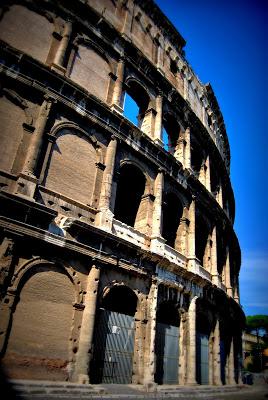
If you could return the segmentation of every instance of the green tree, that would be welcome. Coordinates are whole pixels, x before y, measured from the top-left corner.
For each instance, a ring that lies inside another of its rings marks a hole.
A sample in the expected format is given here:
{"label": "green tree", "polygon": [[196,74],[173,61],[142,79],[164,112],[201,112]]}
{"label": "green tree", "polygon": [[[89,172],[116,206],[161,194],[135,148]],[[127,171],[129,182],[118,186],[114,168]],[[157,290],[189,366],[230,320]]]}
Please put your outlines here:
{"label": "green tree", "polygon": [[263,350],[268,347],[268,315],[255,315],[251,316],[246,316],[246,332],[256,335],[257,339],[257,343],[252,346],[252,352],[251,350],[252,358],[252,363],[251,367],[253,372],[260,372],[263,368]]}

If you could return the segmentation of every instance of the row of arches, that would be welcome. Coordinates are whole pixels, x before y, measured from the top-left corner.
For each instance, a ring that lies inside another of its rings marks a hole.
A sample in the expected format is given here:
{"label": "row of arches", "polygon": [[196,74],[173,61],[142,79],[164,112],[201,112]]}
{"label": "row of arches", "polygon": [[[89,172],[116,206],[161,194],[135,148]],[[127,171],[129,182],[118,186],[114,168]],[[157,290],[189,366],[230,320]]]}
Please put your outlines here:
{"label": "row of arches", "polygon": [[[144,378],[141,366],[137,366],[139,360],[146,364],[146,359],[142,353],[147,351],[150,341],[154,340],[153,350],[155,355],[154,374],[152,380],[159,384],[183,384],[187,382],[187,372],[184,367],[187,362],[187,353],[190,351],[188,337],[193,335],[196,339],[195,350],[195,374],[197,383],[202,384],[215,383],[212,379],[215,358],[220,350],[219,362],[221,367],[219,381],[223,384],[230,383],[230,374],[233,374],[233,381],[238,381],[238,359],[240,352],[239,332],[233,329],[227,316],[219,320],[217,309],[211,307],[205,299],[198,298],[193,300],[196,304],[196,312],[194,318],[195,332],[190,331],[189,318],[189,301],[188,297],[181,301],[181,296],[173,289],[160,285],[158,290],[156,312],[154,319],[149,310],[153,307],[152,300],[148,292],[140,293],[122,282],[103,287],[103,282],[95,295],[98,299],[95,313],[90,331],[94,326],[93,344],[90,351],[89,378],[91,383],[136,383],[142,383]],[[74,269],[35,260],[27,265],[24,272],[20,272],[14,282],[16,288],[13,304],[9,306],[12,311],[6,334],[6,344],[2,352],[3,358],[2,362],[8,376],[13,378],[28,379],[76,380],[76,364],[79,363],[78,355],[83,326],[83,314],[91,304],[77,304],[77,274]],[[170,291],[168,299],[162,294]],[[152,339],[151,331],[155,331],[155,339]],[[215,333],[217,323],[220,329]],[[139,336],[143,329],[145,336]],[[214,349],[217,341],[219,349]]]}
{"label": "row of arches", "polygon": [[[159,108],[156,104],[156,96],[155,89],[148,89],[132,72],[122,69],[121,75],[116,69],[115,62],[111,60],[105,51],[92,41],[86,38],[81,34],[76,39],[74,49],[66,51],[70,44],[66,43],[64,57],[59,57],[62,59],[63,67],[68,69],[68,75],[81,86],[104,101],[112,105],[118,96],[118,105],[124,109],[124,115],[148,135],[154,137],[154,118],[149,111],[153,108],[161,120],[161,132],[157,133],[162,141],[165,149],[182,161],[183,145],[185,128],[182,116],[179,121],[177,117],[166,102]],[[33,44],[33,50],[37,51],[34,56],[44,62],[46,58],[42,52],[46,50],[47,56],[47,62],[53,66],[53,56],[63,47],[63,43],[66,38],[70,39],[73,31],[68,32],[68,23],[56,22],[58,35],[53,36],[54,43],[49,52],[46,46],[37,46],[38,42],[44,40],[43,36],[53,32],[53,25],[49,19],[20,5],[14,5],[4,13],[2,23],[5,29],[1,30],[3,39],[26,52],[33,51],[21,44],[19,38],[26,35],[18,35],[14,40],[10,27],[12,18],[19,21],[17,25],[22,29],[22,20],[29,20],[29,26],[36,27],[42,23],[47,29],[39,29],[40,35]],[[205,156],[198,160],[194,158],[200,158],[200,147],[196,151],[192,148],[192,155],[193,161],[191,165],[195,172],[200,176],[202,165],[206,160]],[[211,190],[216,196],[220,191],[221,181],[216,177],[216,182]],[[118,82],[122,86],[117,94]],[[63,37],[60,42],[56,39],[59,35]],[[36,35],[31,35],[30,43]],[[67,63],[68,54],[70,59]]]}

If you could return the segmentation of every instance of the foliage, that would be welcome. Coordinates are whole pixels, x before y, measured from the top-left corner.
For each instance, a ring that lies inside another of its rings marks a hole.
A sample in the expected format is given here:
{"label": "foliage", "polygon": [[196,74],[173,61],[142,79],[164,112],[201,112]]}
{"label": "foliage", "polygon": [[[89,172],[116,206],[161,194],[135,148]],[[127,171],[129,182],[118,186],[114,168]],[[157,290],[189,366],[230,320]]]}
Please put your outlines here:
{"label": "foliage", "polygon": [[246,330],[248,333],[252,333],[256,335],[258,337],[263,336],[267,336],[268,334],[268,315],[255,315],[251,316],[247,316],[246,319]]}
{"label": "foliage", "polygon": [[251,350],[252,362],[248,366],[248,370],[252,372],[261,372],[264,366],[265,362],[265,358],[263,354],[264,349],[268,348],[268,315],[256,315],[252,316],[247,316],[246,321],[246,332],[249,333],[255,334],[257,338],[257,343],[251,345]]}

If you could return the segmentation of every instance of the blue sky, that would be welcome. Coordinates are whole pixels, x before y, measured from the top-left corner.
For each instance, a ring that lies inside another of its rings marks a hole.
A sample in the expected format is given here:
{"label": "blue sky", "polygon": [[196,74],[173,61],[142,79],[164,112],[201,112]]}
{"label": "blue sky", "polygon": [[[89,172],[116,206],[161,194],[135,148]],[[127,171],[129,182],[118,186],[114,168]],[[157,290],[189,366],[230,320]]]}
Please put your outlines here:
{"label": "blue sky", "polygon": [[267,82],[268,64],[267,59],[268,27],[268,1],[260,0],[158,0],[156,2],[187,42],[185,48],[187,60],[203,83],[210,82],[217,98],[224,118],[231,149],[231,178],[236,200],[236,211],[235,230],[239,238],[242,254],[242,263],[240,277],[240,289],[241,303],[246,315],[268,314],[268,211],[267,178],[268,166],[267,158],[268,152],[268,86]]}

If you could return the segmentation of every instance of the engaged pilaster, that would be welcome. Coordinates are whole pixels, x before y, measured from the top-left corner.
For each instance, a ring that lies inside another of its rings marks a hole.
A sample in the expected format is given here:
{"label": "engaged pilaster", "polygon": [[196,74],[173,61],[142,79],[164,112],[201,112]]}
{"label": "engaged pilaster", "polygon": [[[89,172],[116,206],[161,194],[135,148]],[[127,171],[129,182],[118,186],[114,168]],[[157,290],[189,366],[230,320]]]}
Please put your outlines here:
{"label": "engaged pilaster", "polygon": [[149,295],[150,319],[148,322],[148,336],[147,340],[149,341],[148,348],[147,361],[145,369],[144,378],[144,384],[147,385],[154,384],[154,377],[156,365],[155,364],[155,347],[156,325],[157,299],[158,295],[158,285],[156,280],[153,280],[151,286]]}
{"label": "engaged pilaster", "polygon": [[65,73],[66,71],[66,67],[65,69],[64,65],[66,54],[66,52],[68,47],[72,32],[72,22],[70,21],[66,21],[65,24],[61,40],[58,47],[53,64],[52,65],[52,69],[54,69],[58,71],[58,72]]}
{"label": "engaged pilaster", "polygon": [[192,201],[189,207],[189,216],[188,237],[187,245],[188,249],[188,270],[195,269],[195,263],[196,259],[195,252],[195,205],[195,196],[192,196]]}
{"label": "engaged pilaster", "polygon": [[191,139],[190,128],[187,128],[185,131],[185,136],[184,134],[185,139],[184,150],[184,168],[187,169],[191,169]]}
{"label": "engaged pilaster", "polygon": [[213,384],[216,385],[220,385],[222,384],[221,379],[221,369],[220,350],[220,327],[219,320],[217,320],[216,325],[214,329],[214,333],[213,350],[213,367],[212,365],[213,371]]}
{"label": "engaged pilaster", "polygon": [[227,252],[225,268],[225,282],[227,293],[228,296],[232,297],[233,295],[233,289],[231,283],[231,276],[230,265],[230,261],[229,248],[227,248]]}
{"label": "engaged pilaster", "polygon": [[156,111],[155,122],[154,137],[154,141],[158,144],[162,146],[163,145],[162,136],[162,103],[163,101],[162,94],[158,94],[155,100],[155,105]]}
{"label": "engaged pilaster", "polygon": [[117,66],[117,73],[116,82],[115,80],[113,95],[112,104],[111,108],[121,114],[123,113],[122,102],[123,85],[124,75],[124,71],[125,65],[124,58],[120,58],[120,59]]}
{"label": "engaged pilaster", "polygon": [[45,96],[45,99],[41,105],[39,115],[36,123],[36,127],[34,133],[33,131],[27,154],[22,173],[21,173],[17,183],[16,193],[19,193],[33,198],[35,192],[36,186],[38,179],[36,168],[39,160],[40,154],[42,147],[45,130],[52,106],[55,101],[56,100],[48,96]]}
{"label": "engaged pilaster", "polygon": [[80,383],[85,384],[89,383],[89,369],[90,361],[92,357],[92,347],[94,327],[96,310],[96,306],[99,282],[100,274],[100,270],[97,266],[93,265],[90,271],[88,276],[86,294],[84,300],[84,307],[81,328],[80,332],[79,345],[76,360],[74,376],[74,381]]}
{"label": "engaged pilaster", "polygon": [[212,283],[213,283],[218,286],[220,285],[220,277],[218,272],[217,261],[217,229],[215,225],[212,232],[211,249],[211,269]]}
{"label": "engaged pilaster", "polygon": [[197,297],[194,297],[191,302],[188,312],[188,342],[187,361],[186,384],[189,385],[195,385],[197,384],[196,379],[196,305]]}
{"label": "engaged pilaster", "polygon": [[107,230],[111,230],[112,226],[113,212],[112,214],[111,207],[112,188],[113,182],[114,168],[117,146],[117,139],[112,136],[109,144],[107,148],[106,156],[105,161],[106,166],[103,175],[103,180],[101,190],[99,206],[99,212],[97,216],[97,224],[103,228]]}
{"label": "engaged pilaster", "polygon": [[234,385],[236,384],[235,380],[235,376],[234,359],[234,347],[233,340],[232,338],[230,346],[230,350],[227,363],[227,376],[226,383],[230,385]]}

